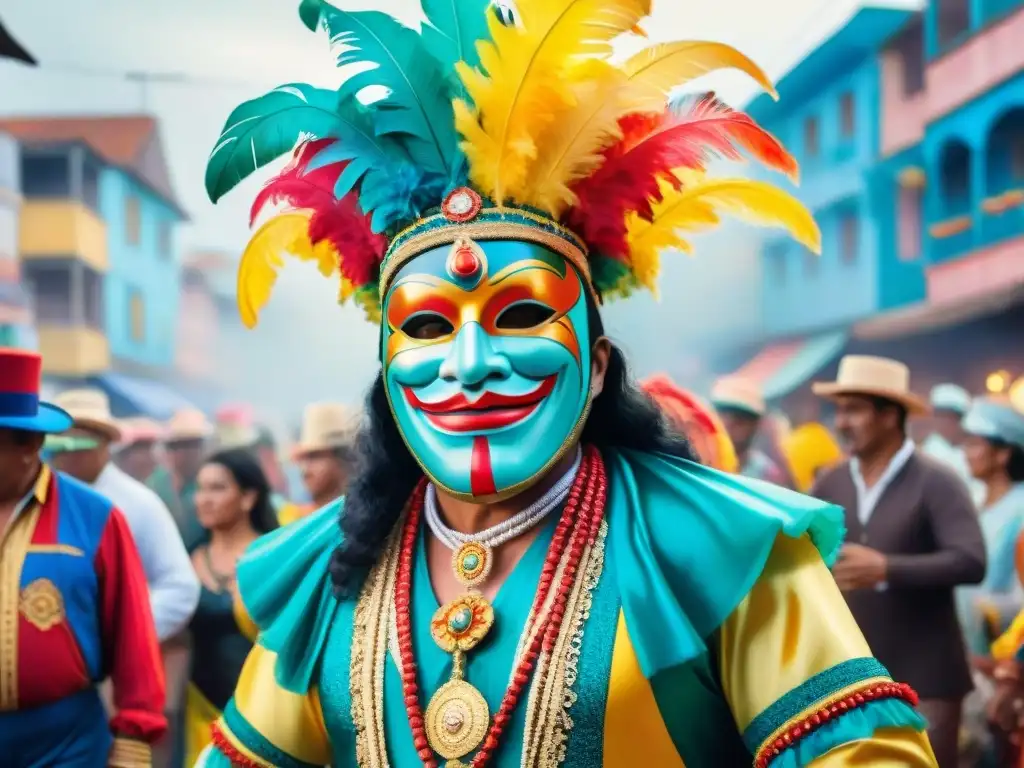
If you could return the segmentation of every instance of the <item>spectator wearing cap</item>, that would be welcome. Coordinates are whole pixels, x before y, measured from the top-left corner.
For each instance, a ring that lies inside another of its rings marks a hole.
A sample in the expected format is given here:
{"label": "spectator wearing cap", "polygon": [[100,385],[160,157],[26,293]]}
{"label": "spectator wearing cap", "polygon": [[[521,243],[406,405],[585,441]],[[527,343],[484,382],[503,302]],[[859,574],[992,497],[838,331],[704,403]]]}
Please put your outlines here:
{"label": "spectator wearing cap", "polygon": [[313,503],[306,505],[290,505],[278,512],[281,524],[288,524],[333,501],[344,494],[351,470],[351,451],[359,425],[360,413],[337,403],[316,403],[308,406],[304,411],[302,427],[299,439],[292,451],[292,457],[301,470],[303,482]]}
{"label": "spectator wearing cap", "polygon": [[929,404],[910,389],[910,371],[903,363],[886,358],[849,355],[841,360],[836,382],[814,384],[814,393],[834,401],[836,429],[851,457],[820,477],[811,494],[845,508],[847,539],[833,573],[875,656],[896,679],[905,680],[921,695],[920,710],[929,723],[929,737],[940,768],[957,768],[959,757],[959,735],[964,697],[973,686],[954,598],[956,586],[980,583],[985,575],[985,547],[975,510],[964,483],[952,470],[918,450],[907,435],[907,417],[929,414]]}
{"label": "spectator wearing cap", "polygon": [[113,448],[113,461],[120,469],[139,482],[146,483],[160,465],[157,456],[157,447],[162,437],[162,427],[157,421],[143,417],[134,417],[119,420],[118,424],[121,432],[121,439]]}
{"label": "spectator wearing cap", "polygon": [[121,470],[111,459],[111,446],[122,438],[120,426],[111,414],[108,399],[102,391],[94,389],[73,389],[61,393],[54,401],[74,419],[72,429],[47,441],[55,467],[89,486],[110,500],[123,513],[131,531],[145,571],[152,611],[158,638],[162,642],[182,631],[189,622],[199,600],[199,583],[168,508],[153,491]]}
{"label": "spectator wearing cap", "polygon": [[769,456],[755,446],[767,409],[765,400],[759,386],[751,380],[736,376],[729,376],[718,379],[712,387],[710,399],[724,426],[734,447],[739,464],[739,473],[744,476],[762,480],[785,486],[790,484],[786,472]]}
{"label": "spectator wearing cap", "polygon": [[[150,766],[152,746],[166,730],[164,681],[144,570],[126,519],[111,500],[70,476],[52,470],[39,458],[45,437],[72,428],[73,417],[58,406],[40,401],[41,357],[36,353],[0,348],[0,748],[0,763],[8,766]],[[110,675],[114,693],[111,717],[105,711],[96,682]]]}
{"label": "spectator wearing cap", "polygon": [[214,433],[213,426],[202,412],[195,409],[184,409],[174,414],[164,429],[163,449],[166,457],[166,466],[160,466],[147,483],[166,504],[176,522],[187,550],[193,548],[205,539],[206,533],[198,521],[195,508],[196,479],[206,454],[208,444]]}
{"label": "spectator wearing cap", "polygon": [[946,383],[938,385],[931,390],[930,397],[932,412],[931,426],[932,430],[921,443],[921,450],[933,458],[951,467],[967,484],[976,505],[980,505],[984,496],[984,484],[978,481],[971,473],[964,452],[965,433],[961,421],[970,409],[972,400],[967,390],[955,384]]}

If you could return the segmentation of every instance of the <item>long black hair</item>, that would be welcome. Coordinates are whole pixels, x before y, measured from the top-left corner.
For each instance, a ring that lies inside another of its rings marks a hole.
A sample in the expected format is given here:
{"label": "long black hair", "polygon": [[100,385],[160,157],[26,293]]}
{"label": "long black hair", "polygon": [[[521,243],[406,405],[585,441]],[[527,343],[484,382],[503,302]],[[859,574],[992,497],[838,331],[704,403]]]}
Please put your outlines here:
{"label": "long black hair", "polygon": [[[352,597],[358,592],[365,574],[380,556],[385,542],[422,475],[422,471],[404,443],[390,409],[381,371],[372,385],[366,401],[366,423],[354,442],[355,472],[348,489],[340,522],[344,541],[334,553],[331,564],[332,579],[339,597]],[[632,382],[623,352],[613,343],[602,393],[595,398],[581,437],[583,442],[602,448],[624,448],[647,452],[660,452],[698,461],[686,438],[668,426],[657,405]],[[588,295],[588,315],[591,345],[604,334],[603,321]]]}
{"label": "long black hair", "polygon": [[280,526],[271,499],[271,492],[268,480],[262,468],[249,450],[242,448],[217,451],[203,460],[203,465],[215,464],[226,469],[243,492],[255,492],[257,498],[250,511],[250,522],[254,530],[262,534],[273,530]]}

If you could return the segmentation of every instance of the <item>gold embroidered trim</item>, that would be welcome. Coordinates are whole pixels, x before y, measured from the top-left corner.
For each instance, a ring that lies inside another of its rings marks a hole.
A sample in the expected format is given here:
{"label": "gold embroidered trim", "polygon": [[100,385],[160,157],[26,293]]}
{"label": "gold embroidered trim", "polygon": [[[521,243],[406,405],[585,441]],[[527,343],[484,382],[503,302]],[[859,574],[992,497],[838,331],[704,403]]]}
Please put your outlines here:
{"label": "gold embroidered trim", "polygon": [[20,612],[28,621],[41,631],[47,631],[62,622],[65,614],[62,594],[56,585],[48,579],[40,578],[32,582],[22,590],[20,598]]}
{"label": "gold embroidered trim", "polygon": [[31,510],[26,510],[12,523],[0,545],[0,711],[11,711],[17,708],[18,700],[17,674],[18,668],[19,612],[21,588],[20,584],[23,565],[34,533],[41,509],[38,503],[33,503]]}
{"label": "gold embroidered trim", "polygon": [[34,544],[29,546],[28,552],[32,554],[61,554],[79,557],[84,557],[84,552],[80,548],[64,544]]}
{"label": "gold embroidered trim", "polygon": [[575,583],[566,606],[566,614],[552,652],[541,660],[528,701],[527,714],[527,729],[524,740],[523,764],[543,768],[558,768],[566,759],[569,734],[574,725],[569,709],[579,700],[575,688],[578,677],[580,656],[585,628],[593,603],[593,593],[600,581],[604,565],[607,523],[602,521],[594,546],[586,548],[579,569],[580,576]]}
{"label": "gold embroidered trim", "polygon": [[144,742],[135,739],[116,737],[113,742],[108,763],[109,768],[150,768],[152,764],[152,754],[150,745]]}
{"label": "gold embroidered trim", "polygon": [[356,763],[363,768],[388,768],[388,763],[383,724],[384,712],[384,676],[388,639],[389,622],[400,550],[401,534],[405,521],[404,513],[390,535],[382,556],[370,571],[354,610],[349,681],[350,685],[351,715],[356,736]]}
{"label": "gold embroidered trim", "polygon": [[467,238],[478,241],[495,240],[517,240],[541,245],[561,255],[577,269],[596,302],[600,302],[592,283],[590,268],[585,251],[557,234],[534,226],[513,222],[480,221],[463,224],[454,224],[429,230],[406,241],[388,256],[382,268],[379,281],[379,295],[382,302],[393,278],[401,267],[420,254],[433,248],[454,243],[458,238]]}

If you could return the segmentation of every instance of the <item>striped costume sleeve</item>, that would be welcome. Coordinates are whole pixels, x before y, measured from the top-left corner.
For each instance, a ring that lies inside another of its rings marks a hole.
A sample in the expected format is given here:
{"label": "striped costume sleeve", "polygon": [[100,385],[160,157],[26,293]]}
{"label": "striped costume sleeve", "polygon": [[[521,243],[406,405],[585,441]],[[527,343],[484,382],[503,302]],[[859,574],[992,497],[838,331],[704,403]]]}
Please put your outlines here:
{"label": "striped costume sleeve", "polygon": [[234,696],[213,726],[213,743],[196,764],[205,768],[319,768],[331,763],[331,752],[318,695],[315,688],[305,695],[292,693],[279,686],[274,677],[275,654],[256,644],[250,654],[241,673]]}
{"label": "striped costume sleeve", "polygon": [[884,667],[872,657],[869,648],[818,552],[806,537],[797,539],[779,536],[759,581],[721,627],[719,661],[722,686],[748,749],[754,756],[754,768],[837,768],[854,764],[908,768],[933,768],[936,764],[924,731],[924,721],[915,710],[916,696],[909,687],[893,681]]}

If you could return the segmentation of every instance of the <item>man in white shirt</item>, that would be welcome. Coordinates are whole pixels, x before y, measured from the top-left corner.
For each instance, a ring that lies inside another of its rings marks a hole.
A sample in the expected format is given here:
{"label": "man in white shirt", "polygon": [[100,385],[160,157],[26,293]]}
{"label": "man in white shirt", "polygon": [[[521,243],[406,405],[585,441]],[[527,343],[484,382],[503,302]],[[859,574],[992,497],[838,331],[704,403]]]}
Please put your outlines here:
{"label": "man in white shirt", "polygon": [[954,384],[944,383],[932,388],[930,395],[930,401],[933,414],[932,422],[933,430],[922,442],[920,447],[923,452],[952,469],[966,483],[976,505],[980,505],[984,496],[984,485],[972,476],[963,449],[965,435],[961,422],[971,405],[972,399],[968,391]]}
{"label": "man in white shirt", "polygon": [[56,402],[74,418],[74,428],[63,435],[52,438],[47,443],[55,468],[85,482],[112,501],[123,513],[133,536],[144,568],[150,592],[151,606],[158,638],[162,642],[178,634],[187,626],[198,603],[200,586],[176,525],[167,507],[153,491],[118,468],[111,460],[110,446],[120,437],[119,428],[110,413],[108,400],[100,390],[68,390],[56,398]]}

